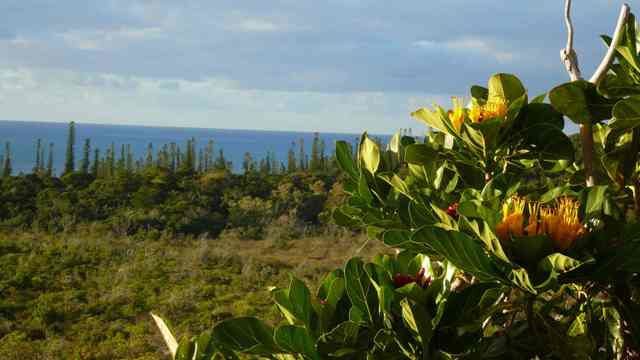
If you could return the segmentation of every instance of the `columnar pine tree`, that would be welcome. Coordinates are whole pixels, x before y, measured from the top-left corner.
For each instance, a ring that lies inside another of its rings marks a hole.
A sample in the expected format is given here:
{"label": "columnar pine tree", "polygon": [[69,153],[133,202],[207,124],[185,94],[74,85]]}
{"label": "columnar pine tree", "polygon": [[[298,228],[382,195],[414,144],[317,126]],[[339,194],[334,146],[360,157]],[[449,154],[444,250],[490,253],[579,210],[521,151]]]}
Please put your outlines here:
{"label": "columnar pine tree", "polygon": [[84,175],[89,173],[91,150],[90,139],[86,138],[84,143],[83,150],[83,158],[81,164],[81,171]]}
{"label": "columnar pine tree", "polygon": [[178,144],[176,144],[176,163],[174,168],[174,172],[175,171],[180,168],[181,165],[184,159],[183,158],[182,150]]}
{"label": "columnar pine tree", "polygon": [[33,169],[33,173],[37,173],[36,174],[40,172],[42,166],[41,151],[42,146],[40,137],[38,138],[36,142],[36,151],[35,149],[36,155],[36,159],[35,164]]}
{"label": "columnar pine tree", "polygon": [[320,145],[320,170],[326,171],[327,169],[327,164],[325,150],[326,152],[326,145],[324,140],[321,140]]}
{"label": "columnar pine tree", "polygon": [[72,173],[75,169],[75,124],[73,121],[69,123],[68,131],[67,146],[66,150],[65,159],[64,174]]}
{"label": "columnar pine tree", "polygon": [[205,155],[206,159],[205,166],[205,170],[210,170],[213,164],[214,158],[214,142],[213,140],[209,140],[206,151]]}
{"label": "columnar pine tree", "polygon": [[270,166],[271,172],[271,173],[275,174],[279,173],[279,169],[278,164],[275,153],[272,150],[270,158],[271,162]]}
{"label": "columnar pine tree", "polygon": [[45,171],[45,146],[41,145],[40,148],[40,156],[39,154],[40,160],[40,166],[39,170],[40,174],[44,173]]}
{"label": "columnar pine tree", "polygon": [[126,149],[125,144],[121,144],[120,154],[118,158],[116,168],[116,172],[117,174],[121,174],[125,172],[126,170]]}
{"label": "columnar pine tree", "polygon": [[108,155],[108,176],[110,177],[114,175],[116,170],[116,162],[115,147],[115,143],[112,142],[110,146],[109,152]]}
{"label": "columnar pine tree", "polygon": [[305,161],[306,156],[304,146],[304,139],[300,138],[299,141],[299,154],[298,159],[299,161],[298,170],[302,171],[306,170],[306,166]]}
{"label": "columnar pine tree", "polygon": [[53,176],[54,171],[53,167],[54,155],[54,144],[52,141],[49,145],[49,149],[47,165],[47,175],[49,176]]}
{"label": "columnar pine tree", "polygon": [[310,168],[312,171],[316,171],[320,170],[321,166],[320,151],[320,142],[319,133],[315,132],[312,144],[310,164]]}
{"label": "columnar pine tree", "polygon": [[223,149],[220,149],[217,157],[214,164],[214,168],[217,170],[224,170],[228,169],[228,164],[226,159],[224,153]]}
{"label": "columnar pine tree", "polygon": [[91,174],[92,174],[94,178],[98,178],[100,165],[100,151],[97,147],[94,151],[94,157],[91,169]]}
{"label": "columnar pine tree", "polygon": [[3,169],[2,173],[3,177],[8,177],[11,175],[12,171],[12,164],[11,155],[10,142],[7,141],[5,144],[5,149],[3,165]]}
{"label": "columnar pine tree", "polygon": [[134,170],[134,164],[133,155],[131,147],[131,144],[127,144],[126,147],[126,162],[125,169],[127,173],[132,173]]}
{"label": "columnar pine tree", "polygon": [[170,159],[170,169],[171,171],[175,171],[178,163],[178,156],[176,143],[172,142],[170,145],[170,155],[169,153]]}
{"label": "columnar pine tree", "polygon": [[292,142],[290,148],[288,152],[287,165],[287,171],[288,173],[292,173],[296,171],[296,166],[297,168],[296,162],[296,158],[294,149],[295,147],[295,142]]}
{"label": "columnar pine tree", "polygon": [[253,159],[251,154],[249,152],[245,152],[244,156],[243,161],[242,167],[245,174],[248,174],[254,171],[255,167],[255,163]]}
{"label": "columnar pine tree", "polygon": [[153,166],[153,144],[150,142],[147,147],[147,151],[145,161],[145,167],[149,167],[148,168]]}

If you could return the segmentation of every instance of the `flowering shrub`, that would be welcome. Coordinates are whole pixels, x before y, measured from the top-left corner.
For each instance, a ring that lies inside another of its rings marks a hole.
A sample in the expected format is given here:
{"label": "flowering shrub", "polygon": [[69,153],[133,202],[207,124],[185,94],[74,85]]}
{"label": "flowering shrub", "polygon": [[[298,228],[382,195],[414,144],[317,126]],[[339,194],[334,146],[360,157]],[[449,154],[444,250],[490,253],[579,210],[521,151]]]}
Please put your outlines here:
{"label": "flowering shrub", "polygon": [[[293,278],[288,288],[272,290],[273,297],[286,322],[275,329],[252,317],[226,320],[198,337],[183,340],[174,348],[176,359],[235,358],[237,352],[281,359],[347,359],[560,358],[638,358],[640,346],[640,187],[640,57],[637,46],[635,19],[629,16],[609,73],[599,82],[575,81],[557,86],[548,93],[530,99],[521,81],[511,74],[496,74],[489,79],[487,87],[472,86],[469,101],[454,99],[452,110],[436,106],[417,110],[411,115],[437,131],[421,139],[396,134],[385,149],[364,133],[355,159],[347,143],[336,144],[337,159],[347,178],[344,189],[349,198],[332,214],[339,225],[359,228],[398,251],[397,256],[380,256],[368,264],[355,257],[325,278],[315,295],[301,282]],[[563,130],[566,117],[580,125],[593,124],[593,133],[585,132],[580,141],[594,141],[593,154],[578,152]],[[587,184],[592,176],[596,185]]]}

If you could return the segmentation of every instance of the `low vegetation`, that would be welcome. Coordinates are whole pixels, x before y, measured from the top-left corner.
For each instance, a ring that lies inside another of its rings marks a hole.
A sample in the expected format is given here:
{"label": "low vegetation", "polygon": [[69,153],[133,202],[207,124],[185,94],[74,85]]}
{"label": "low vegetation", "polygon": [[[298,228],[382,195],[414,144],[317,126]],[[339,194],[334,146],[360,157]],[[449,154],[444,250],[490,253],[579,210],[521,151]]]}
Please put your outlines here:
{"label": "low vegetation", "polygon": [[100,231],[91,226],[69,233],[50,234],[39,232],[2,233],[0,238],[0,355],[7,360],[51,359],[161,359],[169,356],[149,315],[150,310],[160,311],[175,320],[171,325],[182,333],[197,333],[206,329],[212,324],[234,316],[261,316],[276,324],[281,319],[270,301],[268,287],[286,285],[291,274],[316,283],[328,270],[341,265],[351,254],[358,253],[366,257],[381,250],[361,236],[348,232],[323,233],[296,239],[285,239],[270,234],[263,240],[244,240],[223,236],[217,240],[187,236],[178,237],[166,236],[152,237],[144,235],[127,236],[95,235]]}

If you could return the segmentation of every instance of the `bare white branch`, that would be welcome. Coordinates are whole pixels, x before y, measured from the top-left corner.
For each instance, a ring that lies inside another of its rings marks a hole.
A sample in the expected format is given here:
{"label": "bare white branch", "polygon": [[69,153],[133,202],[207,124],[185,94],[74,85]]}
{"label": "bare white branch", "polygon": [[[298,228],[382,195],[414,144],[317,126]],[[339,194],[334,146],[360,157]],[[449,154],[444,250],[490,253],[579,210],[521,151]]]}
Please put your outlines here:
{"label": "bare white branch", "polygon": [[582,78],[581,72],[579,68],[578,58],[573,46],[574,30],[570,13],[572,0],[565,0],[565,9],[564,13],[565,17],[565,22],[567,29],[567,44],[565,48],[560,51],[561,59],[572,81],[578,80]]}
{"label": "bare white branch", "polygon": [[624,4],[621,8],[618,20],[611,43],[604,58],[602,60],[600,64],[590,79],[590,83],[598,84],[602,79],[609,69],[615,53],[616,49],[619,44],[622,37],[623,29],[628,17],[630,12],[630,8],[628,4]]}
{"label": "bare white branch", "polygon": [[565,49],[569,52],[573,51],[573,46],[574,30],[571,18],[571,7],[572,1],[570,0],[566,0],[565,5],[565,10],[564,14],[565,18],[565,22],[567,29],[567,44]]}

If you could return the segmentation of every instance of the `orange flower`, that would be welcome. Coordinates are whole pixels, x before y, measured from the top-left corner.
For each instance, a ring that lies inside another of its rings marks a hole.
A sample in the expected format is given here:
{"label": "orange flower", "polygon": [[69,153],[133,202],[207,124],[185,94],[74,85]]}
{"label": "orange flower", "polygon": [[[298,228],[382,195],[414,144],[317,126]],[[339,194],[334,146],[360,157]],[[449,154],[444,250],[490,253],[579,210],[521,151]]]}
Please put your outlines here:
{"label": "orange flower", "polygon": [[526,201],[523,199],[517,197],[513,197],[503,204],[503,218],[496,228],[496,232],[499,238],[504,241],[509,240],[511,235],[518,236],[523,236],[524,232],[524,212]]}
{"label": "orange flower", "polygon": [[580,205],[576,200],[565,197],[557,201],[557,208],[545,209],[541,214],[541,219],[543,231],[549,236],[557,250],[564,251],[571,247],[576,240],[584,234],[585,230],[578,218],[578,210]]}
{"label": "orange flower", "polygon": [[[528,236],[547,235],[552,241],[555,247],[559,251],[565,251],[570,248],[579,237],[583,235],[585,231],[578,217],[578,212],[580,204],[576,200],[565,197],[558,200],[555,207],[541,207],[539,203],[532,202],[528,202],[524,199],[515,197],[508,200],[503,206],[503,219],[496,227],[496,234],[501,241],[507,241],[513,236],[519,237]],[[528,211],[528,216],[526,226],[525,223],[525,206]]]}
{"label": "orange flower", "polygon": [[497,117],[502,117],[506,116],[508,108],[508,103],[506,99],[500,96],[493,96],[483,105],[479,104],[474,99],[469,110],[469,116],[470,120],[474,123],[479,123],[485,120]]}
{"label": "orange flower", "polygon": [[457,97],[453,97],[452,100],[454,108],[448,112],[448,117],[456,131],[459,132],[463,122],[465,118],[465,113],[462,99]]}
{"label": "orange flower", "polygon": [[488,119],[496,117],[503,117],[507,115],[508,105],[506,99],[502,97],[498,96],[493,96],[495,97],[490,98],[488,102],[484,105],[484,119]]}

